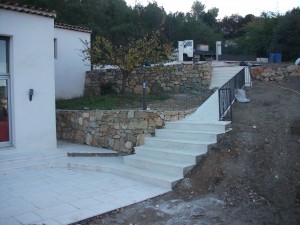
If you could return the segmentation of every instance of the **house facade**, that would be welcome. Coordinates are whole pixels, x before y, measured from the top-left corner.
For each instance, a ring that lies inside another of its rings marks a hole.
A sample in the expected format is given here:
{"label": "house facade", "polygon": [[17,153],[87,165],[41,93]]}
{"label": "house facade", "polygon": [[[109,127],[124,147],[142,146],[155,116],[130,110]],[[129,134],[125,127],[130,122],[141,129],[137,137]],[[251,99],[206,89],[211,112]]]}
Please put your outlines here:
{"label": "house facade", "polygon": [[63,35],[59,36],[60,31],[56,31],[54,20],[56,16],[54,11],[48,10],[17,4],[0,2],[0,148],[12,146],[18,149],[47,149],[56,148],[56,129],[55,106],[55,64],[55,34],[58,40],[63,39]]}
{"label": "house facade", "polygon": [[86,41],[90,42],[91,36],[91,30],[85,28],[63,24],[56,23],[54,31],[55,57],[55,85],[56,99],[68,99],[82,96],[84,91],[84,87],[85,77],[86,71],[89,71],[91,66],[87,61],[83,61],[83,58],[81,50],[84,48],[82,41]]}

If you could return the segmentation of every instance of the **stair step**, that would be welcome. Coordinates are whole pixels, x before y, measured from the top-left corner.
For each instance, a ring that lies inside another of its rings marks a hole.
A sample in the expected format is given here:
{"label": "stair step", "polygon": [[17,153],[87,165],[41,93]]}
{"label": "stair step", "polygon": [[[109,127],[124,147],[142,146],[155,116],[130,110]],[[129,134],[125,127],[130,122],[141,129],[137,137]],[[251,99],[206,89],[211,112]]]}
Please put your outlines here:
{"label": "stair step", "polygon": [[190,130],[186,130],[170,129],[164,128],[166,129],[156,129],[156,137],[165,138],[177,139],[178,138],[186,140],[209,141],[210,142],[217,142],[217,132],[205,132]]}
{"label": "stair step", "polygon": [[114,165],[113,167],[109,167],[98,165],[87,164],[81,163],[68,163],[68,168],[81,169],[96,171],[101,171],[111,173],[120,176],[128,178],[134,180],[148,183],[157,186],[169,189],[171,190],[173,186],[175,186],[179,180],[183,178],[183,176],[174,175],[170,174],[166,174],[161,172],[145,169],[138,168],[123,164]]}
{"label": "stair step", "polygon": [[161,187],[170,189],[171,190],[183,177],[184,176],[180,175],[167,174],[160,171],[138,168],[123,164],[117,167],[111,168],[108,169],[107,172],[113,173],[113,174],[126,177],[135,180],[148,183],[154,185]]}
{"label": "stair step", "polygon": [[225,133],[226,129],[230,123],[231,122],[217,121],[202,123],[197,121],[189,120],[184,120],[186,121],[173,122],[167,123],[165,127],[165,129],[184,130],[190,131],[209,132],[221,133]]}
{"label": "stair step", "polygon": [[196,152],[196,151],[172,149],[173,148],[160,148],[156,147],[138,146],[140,147],[135,147],[135,153],[138,155],[142,155],[147,157],[151,157],[154,156],[160,158],[168,159],[172,160],[177,161],[194,164],[197,163],[206,152],[205,150]]}
{"label": "stair step", "polygon": [[215,142],[193,141],[189,140],[173,139],[169,139],[154,137],[146,137],[145,140],[145,146],[154,146],[154,147],[158,146],[162,148],[169,147],[175,149],[184,150],[189,149],[193,151],[205,151],[208,149],[208,145],[212,144]]}
{"label": "stair step", "polygon": [[135,154],[135,155],[126,156],[123,158],[125,165],[129,165],[135,167],[145,169],[149,169],[164,173],[169,174],[180,176],[184,176],[186,174],[192,169],[195,164],[180,162],[167,159],[163,159],[154,157],[149,157]]}
{"label": "stair step", "polygon": [[69,157],[116,157],[124,155],[124,154],[119,153],[115,152],[111,153],[107,153],[91,152],[68,152],[67,155]]}

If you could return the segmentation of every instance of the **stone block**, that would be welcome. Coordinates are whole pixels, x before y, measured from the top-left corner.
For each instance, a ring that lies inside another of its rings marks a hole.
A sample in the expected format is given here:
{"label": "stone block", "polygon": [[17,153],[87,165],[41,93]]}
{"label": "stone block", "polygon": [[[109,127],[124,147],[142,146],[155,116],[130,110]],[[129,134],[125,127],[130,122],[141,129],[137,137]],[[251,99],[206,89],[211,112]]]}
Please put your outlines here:
{"label": "stone block", "polygon": [[141,119],[148,118],[148,112],[142,111],[137,111],[135,114],[135,115],[137,119],[140,119],[143,118]]}
{"label": "stone block", "polygon": [[156,123],[156,127],[159,127],[157,128],[162,127],[163,127],[164,123],[162,119],[161,118],[157,118]]}
{"label": "stone block", "polygon": [[135,114],[133,110],[129,110],[128,113],[128,114],[127,118],[131,119],[129,118],[134,118]]}
{"label": "stone block", "polygon": [[78,120],[79,125],[83,125],[83,118],[81,117],[79,117]]}
{"label": "stone block", "polygon": [[148,126],[151,127],[155,127],[156,125],[156,120],[153,118],[149,118],[148,121]]}
{"label": "stone block", "polygon": [[82,114],[83,119],[84,118],[87,118],[91,115],[87,112],[86,112]]}
{"label": "stone block", "polygon": [[128,127],[127,123],[120,123],[121,130],[122,128],[123,130],[128,128]]}
{"label": "stone block", "polygon": [[86,135],[85,142],[87,145],[91,145],[93,137],[92,134],[89,133]]}
{"label": "stone block", "polygon": [[126,141],[125,146],[126,149],[130,149],[131,150],[133,146],[133,143],[129,141]]}
{"label": "stone block", "polygon": [[291,65],[287,67],[286,70],[287,72],[291,73],[295,73],[300,72],[300,66],[298,65]]}
{"label": "stone block", "polygon": [[151,134],[139,134],[137,137],[137,141],[136,146],[139,146],[144,145],[145,141],[145,137],[151,137]]}
{"label": "stone block", "polygon": [[120,140],[118,139],[114,141],[113,150],[118,151],[121,149]]}
{"label": "stone block", "polygon": [[290,76],[300,76],[300,72],[292,72]]}

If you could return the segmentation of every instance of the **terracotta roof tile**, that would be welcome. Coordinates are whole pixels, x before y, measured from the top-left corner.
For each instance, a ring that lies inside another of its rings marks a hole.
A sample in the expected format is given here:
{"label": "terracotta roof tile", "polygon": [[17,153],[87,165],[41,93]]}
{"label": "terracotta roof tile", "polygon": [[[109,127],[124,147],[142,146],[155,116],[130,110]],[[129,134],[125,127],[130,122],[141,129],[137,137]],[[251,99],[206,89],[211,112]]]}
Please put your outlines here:
{"label": "terracotta roof tile", "polygon": [[13,3],[0,0],[0,9],[10,10],[20,12],[31,14],[48,17],[53,18],[57,17],[56,16],[56,11],[47,9],[35,7],[33,6],[16,3]]}
{"label": "terracotta roof tile", "polygon": [[92,33],[92,30],[88,28],[84,27],[83,27],[72,25],[61,23],[55,23],[55,28],[58,28],[71,30],[83,32],[90,33]]}

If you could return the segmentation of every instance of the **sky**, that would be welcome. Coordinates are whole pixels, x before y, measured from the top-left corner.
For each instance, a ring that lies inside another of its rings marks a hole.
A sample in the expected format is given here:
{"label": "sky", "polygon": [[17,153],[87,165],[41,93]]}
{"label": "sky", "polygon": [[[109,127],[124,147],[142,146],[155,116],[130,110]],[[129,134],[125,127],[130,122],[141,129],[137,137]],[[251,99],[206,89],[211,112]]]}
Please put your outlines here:
{"label": "sky", "polygon": [[[218,18],[222,18],[225,16],[229,16],[233,14],[238,14],[244,16],[248,14],[252,14],[258,17],[262,12],[266,11],[277,12],[283,14],[287,11],[292,9],[296,7],[300,7],[300,0],[200,0],[200,2],[206,6],[205,11],[213,7],[219,8],[219,14]],[[159,6],[163,6],[167,13],[172,12],[180,11],[182,12],[186,12],[190,11],[192,5],[195,0],[156,0]],[[125,0],[129,6],[134,6],[137,0]],[[150,2],[153,2],[153,0],[138,0],[141,4],[146,5]]]}

